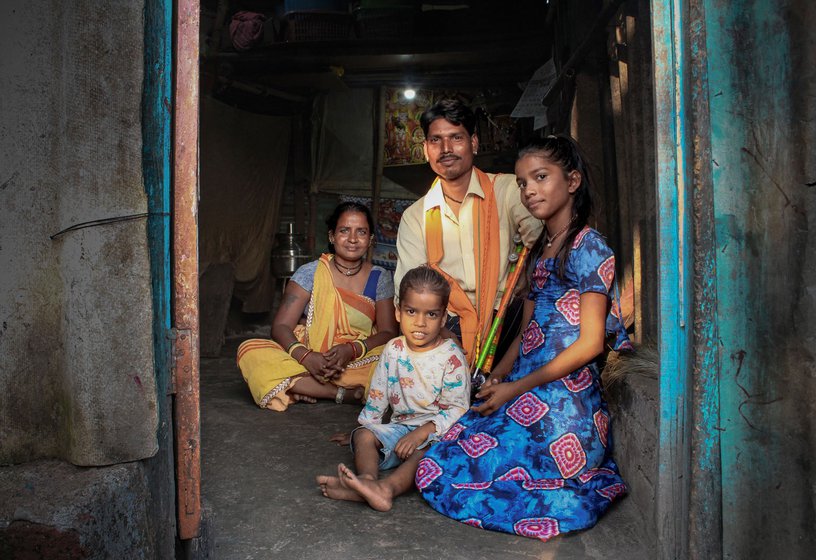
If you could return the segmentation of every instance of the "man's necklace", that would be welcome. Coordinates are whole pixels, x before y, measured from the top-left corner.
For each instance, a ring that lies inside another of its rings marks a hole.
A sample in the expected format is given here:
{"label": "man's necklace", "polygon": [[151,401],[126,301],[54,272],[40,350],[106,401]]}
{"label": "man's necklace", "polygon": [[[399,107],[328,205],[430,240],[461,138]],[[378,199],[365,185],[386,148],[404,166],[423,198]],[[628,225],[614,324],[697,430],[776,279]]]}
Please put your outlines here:
{"label": "man's necklace", "polygon": [[464,199],[463,200],[459,200],[452,197],[443,191],[443,196],[449,200],[450,200],[459,204],[462,204]]}
{"label": "man's necklace", "polygon": [[357,266],[347,267],[346,266],[338,263],[335,257],[332,261],[339,272],[347,276],[352,276],[357,274],[361,269],[363,265],[362,259]]}
{"label": "man's necklace", "polygon": [[569,222],[558,232],[555,235],[551,236],[549,234],[545,234],[546,242],[548,248],[552,247],[552,243],[561,235],[568,230],[568,229],[577,216],[573,215]]}

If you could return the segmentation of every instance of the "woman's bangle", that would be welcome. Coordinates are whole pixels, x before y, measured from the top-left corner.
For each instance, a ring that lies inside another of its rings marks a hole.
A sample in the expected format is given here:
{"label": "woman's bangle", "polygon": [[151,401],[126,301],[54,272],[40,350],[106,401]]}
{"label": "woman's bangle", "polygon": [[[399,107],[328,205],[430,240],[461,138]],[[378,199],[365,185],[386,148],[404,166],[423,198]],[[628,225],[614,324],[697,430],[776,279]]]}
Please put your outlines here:
{"label": "woman's bangle", "polygon": [[[314,351],[310,349],[306,349],[308,350],[302,355],[300,359],[297,360],[297,361],[301,366],[305,360],[307,356],[313,352]],[[304,347],[305,349],[305,344]]]}
{"label": "woman's bangle", "polygon": [[355,343],[355,341],[350,341],[345,344],[351,345],[350,346],[352,350],[352,359],[357,359],[355,358],[359,357],[357,353],[357,347]]}
{"label": "woman's bangle", "polygon": [[360,343],[361,348],[361,352],[360,357],[365,356],[368,352],[368,348],[366,343],[365,340],[357,340],[356,342]]}
{"label": "woman's bangle", "polygon": [[294,350],[299,347],[307,348],[306,345],[298,341],[296,341],[292,343],[287,347],[286,351],[290,356],[294,357],[293,354]]}

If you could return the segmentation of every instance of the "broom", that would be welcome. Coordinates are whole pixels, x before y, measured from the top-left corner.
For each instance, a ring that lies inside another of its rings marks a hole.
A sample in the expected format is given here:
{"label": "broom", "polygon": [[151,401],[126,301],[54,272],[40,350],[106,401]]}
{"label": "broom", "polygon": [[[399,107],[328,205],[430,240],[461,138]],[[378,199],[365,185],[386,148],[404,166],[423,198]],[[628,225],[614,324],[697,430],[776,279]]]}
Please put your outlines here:
{"label": "broom", "polygon": [[521,274],[528,252],[527,247],[520,245],[521,249],[517,248],[515,254],[517,258],[511,267],[504,291],[494,318],[474,365],[471,375],[472,395],[476,394],[486,379],[486,374],[490,373],[498,342],[498,336],[512,296]]}

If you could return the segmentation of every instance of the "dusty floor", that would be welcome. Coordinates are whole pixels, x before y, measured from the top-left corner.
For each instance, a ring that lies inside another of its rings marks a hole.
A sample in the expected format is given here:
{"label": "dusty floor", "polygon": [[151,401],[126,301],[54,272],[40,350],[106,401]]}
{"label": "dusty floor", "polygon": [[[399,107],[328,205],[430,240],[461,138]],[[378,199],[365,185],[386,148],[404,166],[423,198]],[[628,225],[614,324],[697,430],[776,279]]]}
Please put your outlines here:
{"label": "dusty floor", "polygon": [[292,406],[284,415],[260,409],[253,403],[234,361],[236,341],[227,342],[220,358],[201,359],[203,495],[208,512],[213,559],[384,559],[493,559],[528,558],[564,560],[614,558],[633,560],[654,558],[654,553],[645,549],[641,517],[632,499],[624,499],[593,529],[547,542],[480,530],[455,522],[433,511],[415,491],[398,499],[390,513],[378,513],[364,504],[333,501],[323,497],[314,481],[315,474],[335,472],[337,462],[351,462],[349,450],[327,441],[332,433],[348,430],[356,424],[357,407],[330,403]]}

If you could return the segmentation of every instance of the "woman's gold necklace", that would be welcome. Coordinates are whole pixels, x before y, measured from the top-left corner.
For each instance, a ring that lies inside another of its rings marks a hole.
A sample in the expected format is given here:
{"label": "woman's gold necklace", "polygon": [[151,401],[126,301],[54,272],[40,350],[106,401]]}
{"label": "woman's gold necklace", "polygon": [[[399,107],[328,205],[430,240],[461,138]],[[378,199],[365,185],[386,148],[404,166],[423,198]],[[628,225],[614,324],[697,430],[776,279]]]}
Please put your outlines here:
{"label": "woman's gold necklace", "polygon": [[339,272],[340,272],[346,276],[351,276],[355,275],[361,271],[363,265],[363,261],[361,260],[358,265],[351,267],[346,267],[345,265],[339,264],[335,256],[335,258],[332,261]]}

